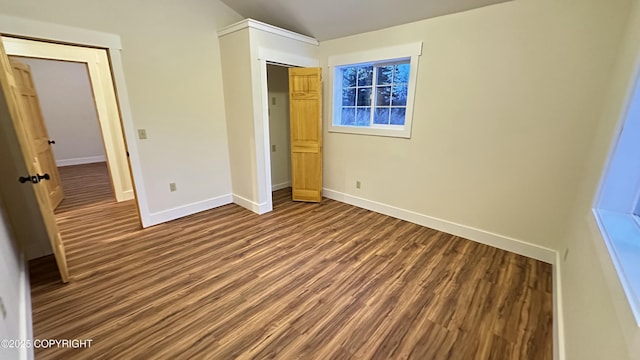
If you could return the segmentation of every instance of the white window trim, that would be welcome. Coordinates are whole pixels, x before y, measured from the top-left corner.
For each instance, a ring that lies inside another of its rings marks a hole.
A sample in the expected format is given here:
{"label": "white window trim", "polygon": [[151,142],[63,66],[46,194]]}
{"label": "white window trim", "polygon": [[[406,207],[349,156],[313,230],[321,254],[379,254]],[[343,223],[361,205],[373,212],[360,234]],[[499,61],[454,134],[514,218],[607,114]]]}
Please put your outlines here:
{"label": "white window trim", "polygon": [[607,248],[613,265],[626,296],[631,311],[637,324],[640,328],[640,264],[637,260],[640,255],[640,225],[638,217],[634,214],[640,197],[640,170],[634,167],[632,172],[629,168],[637,165],[635,159],[640,151],[640,144],[636,140],[640,134],[640,84],[636,70],[636,78],[631,87],[626,100],[625,110],[617,127],[616,135],[610,149],[608,159],[603,171],[593,205],[593,214],[603,240]]}
{"label": "white window trim", "polygon": [[[395,137],[410,138],[411,134],[417,79],[419,58],[422,53],[422,42],[416,42],[407,44],[370,50],[366,51],[331,56],[328,58],[329,88],[332,95],[328,97],[330,104],[330,114],[327,126],[329,132]],[[410,67],[407,100],[404,126],[388,126],[366,127],[334,125],[334,104],[336,103],[334,87],[335,68],[348,65],[388,61],[403,58],[410,58]]]}

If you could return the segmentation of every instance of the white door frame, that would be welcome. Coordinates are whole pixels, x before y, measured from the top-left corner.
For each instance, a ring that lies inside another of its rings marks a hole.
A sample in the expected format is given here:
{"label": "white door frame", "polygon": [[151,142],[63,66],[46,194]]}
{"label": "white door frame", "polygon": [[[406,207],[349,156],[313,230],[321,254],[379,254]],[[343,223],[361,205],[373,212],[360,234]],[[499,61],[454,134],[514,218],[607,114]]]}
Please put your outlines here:
{"label": "white door frame", "polygon": [[129,156],[129,162],[140,218],[143,227],[147,227],[152,225],[143,178],[139,152],[135,136],[136,132],[132,116],[125,79],[121,55],[122,48],[120,37],[114,34],[104,33],[90,30],[48,23],[0,14],[0,34],[11,36],[28,38],[50,42],[86,46],[105,49],[109,57],[116,96],[119,107],[123,130]]}
{"label": "white door frame", "polygon": [[49,60],[61,60],[82,63],[86,64],[102,137],[112,185],[117,202],[134,199],[134,195],[129,167],[126,156],[126,150],[115,93],[106,51],[102,49],[56,44],[45,42],[14,38],[3,36],[2,40],[7,56],[19,56]]}
{"label": "white door frame", "polygon": [[271,167],[270,144],[268,85],[267,76],[267,63],[270,62],[276,63],[291,67],[319,67],[319,60],[294,54],[262,47],[258,49],[258,58],[260,70],[260,82],[262,109],[255,109],[254,125],[256,144],[256,153],[259,209],[258,213],[262,214],[273,210],[272,195]]}

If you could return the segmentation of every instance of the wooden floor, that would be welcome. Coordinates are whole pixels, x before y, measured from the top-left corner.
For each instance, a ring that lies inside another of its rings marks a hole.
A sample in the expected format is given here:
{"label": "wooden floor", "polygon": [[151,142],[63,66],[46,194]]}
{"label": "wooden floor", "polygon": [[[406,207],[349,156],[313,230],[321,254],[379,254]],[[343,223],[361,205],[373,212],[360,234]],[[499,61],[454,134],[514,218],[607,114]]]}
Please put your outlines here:
{"label": "wooden floor", "polygon": [[[30,262],[35,339],[92,339],[90,349],[36,349],[36,359],[352,359],[552,359],[552,319],[551,266],[540,262],[328,199],[319,204],[291,203],[288,189],[274,193],[275,210],[260,217],[236,205],[229,205],[139,231],[133,203],[69,201],[58,215],[67,249],[72,281],[61,286],[51,257]],[[81,167],[61,172],[68,200],[89,183],[71,179],[86,178]]]}

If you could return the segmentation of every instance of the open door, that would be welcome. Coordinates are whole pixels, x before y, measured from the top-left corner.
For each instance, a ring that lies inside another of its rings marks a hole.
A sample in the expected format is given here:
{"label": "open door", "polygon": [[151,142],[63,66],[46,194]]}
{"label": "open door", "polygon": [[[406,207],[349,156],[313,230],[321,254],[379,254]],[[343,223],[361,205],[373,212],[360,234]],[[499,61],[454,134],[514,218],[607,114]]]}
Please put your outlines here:
{"label": "open door", "polygon": [[42,171],[50,175],[50,179],[45,182],[47,189],[48,195],[52,209],[56,209],[63,199],[63,194],[61,182],[57,167],[51,146],[55,142],[49,139],[47,129],[45,125],[35,87],[33,81],[30,67],[26,64],[10,59],[10,63],[12,68],[14,77],[20,97],[19,104],[24,111],[24,124],[31,139],[29,139],[38,158]]}
{"label": "open door", "polygon": [[[24,120],[29,114],[28,110],[22,108],[18,100],[21,96],[15,81],[10,63],[3,46],[0,41],[0,72],[1,102],[9,116],[13,131],[6,131],[4,135],[12,140],[11,142],[19,145],[22,160],[27,173],[15,178],[15,183],[21,186],[30,186],[33,190],[41,219],[32,219],[32,221],[42,220],[51,244],[60,274],[63,282],[68,282],[69,276],[64,246],[57,226],[47,192],[47,188],[42,182],[51,179],[51,174],[43,173],[37,153],[31,141],[30,131]],[[11,211],[12,203],[6,203],[7,209]],[[25,226],[25,223],[13,225]]]}
{"label": "open door", "polygon": [[322,102],[321,68],[289,68],[290,119],[291,167],[292,195],[292,201],[321,202],[322,196]]}

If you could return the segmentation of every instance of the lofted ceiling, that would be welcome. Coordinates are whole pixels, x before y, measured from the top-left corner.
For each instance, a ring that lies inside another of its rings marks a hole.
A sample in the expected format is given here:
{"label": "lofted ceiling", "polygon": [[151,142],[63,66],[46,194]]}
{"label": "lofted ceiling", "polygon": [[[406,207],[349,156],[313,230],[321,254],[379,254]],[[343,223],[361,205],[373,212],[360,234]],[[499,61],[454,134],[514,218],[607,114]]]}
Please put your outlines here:
{"label": "lofted ceiling", "polygon": [[342,37],[448,14],[464,11],[498,3],[505,2],[510,0],[221,0],[240,15],[316,38],[320,41]]}

